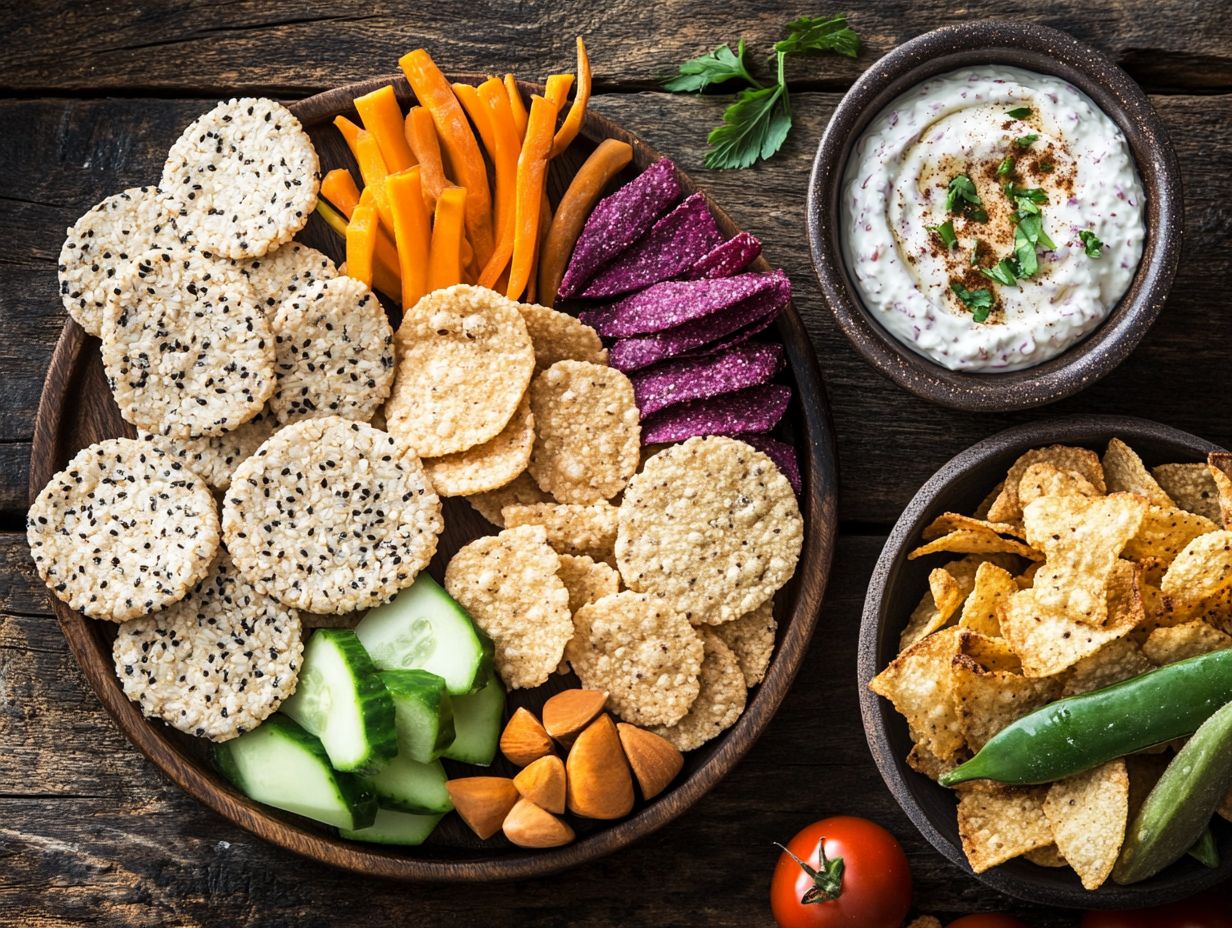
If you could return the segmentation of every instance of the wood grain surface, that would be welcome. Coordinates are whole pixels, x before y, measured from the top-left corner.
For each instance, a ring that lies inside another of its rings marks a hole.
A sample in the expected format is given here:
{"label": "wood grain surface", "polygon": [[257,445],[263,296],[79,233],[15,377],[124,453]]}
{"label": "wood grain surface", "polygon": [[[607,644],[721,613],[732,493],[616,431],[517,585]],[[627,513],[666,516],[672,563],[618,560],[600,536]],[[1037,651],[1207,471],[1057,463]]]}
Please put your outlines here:
{"label": "wood grain surface", "polygon": [[[1008,424],[1076,411],[1126,412],[1158,419],[1227,445],[1232,437],[1225,399],[1232,393],[1232,316],[1225,308],[1232,282],[1232,3],[1178,0],[1059,0],[1024,14],[1022,3],[884,0],[851,6],[852,21],[868,42],[858,62],[822,57],[796,63],[790,72],[795,128],[782,154],[752,172],[703,171],[706,131],[720,120],[726,97],[673,97],[653,89],[678,61],[743,34],[760,53],[790,17],[827,11],[809,3],[571,2],[269,4],[261,0],[80,3],[34,1],[0,11],[7,41],[0,48],[0,237],[0,701],[0,925],[46,926],[427,924],[768,925],[767,887],[776,841],[816,817],[848,811],[876,818],[900,835],[914,866],[917,910],[944,917],[988,909],[1011,910],[1039,928],[1077,925],[1077,915],[1009,902],[967,878],[928,848],[881,786],[860,729],[854,680],[855,635],[866,582],[888,527],[923,480],[952,454]],[[65,316],[56,291],[55,264],[66,226],[97,200],[125,186],[153,182],[179,129],[218,97],[243,92],[290,98],[390,71],[400,52],[423,43],[451,70],[513,69],[529,80],[569,65],[573,34],[587,34],[600,91],[593,106],[670,154],[786,267],[826,378],[839,437],[841,534],[830,587],[806,665],[768,731],[736,770],[679,821],[594,866],[518,886],[417,887],[360,879],[307,863],[241,832],[187,797],[134,751],[100,707],[73,663],[24,548],[24,509],[29,447],[41,381]],[[1018,14],[1068,31],[1106,51],[1147,88],[1173,139],[1186,184],[1186,248],[1172,297],[1155,327],[1127,363],[1091,390],[1057,406],[1013,416],[976,416],[934,408],[891,386],[852,353],[816,295],[803,226],[803,199],[813,147],[839,95],[861,69],[894,44],[946,22]]]}

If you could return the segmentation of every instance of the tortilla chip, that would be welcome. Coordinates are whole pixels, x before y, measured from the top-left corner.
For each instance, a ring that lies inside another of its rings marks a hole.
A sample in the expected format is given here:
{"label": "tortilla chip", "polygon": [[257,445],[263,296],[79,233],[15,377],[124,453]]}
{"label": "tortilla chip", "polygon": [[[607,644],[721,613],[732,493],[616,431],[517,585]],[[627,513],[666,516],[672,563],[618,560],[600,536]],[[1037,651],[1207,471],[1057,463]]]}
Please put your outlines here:
{"label": "tortilla chip", "polygon": [[1008,534],[1022,539],[1022,525],[1015,523],[999,523],[951,512],[946,512],[937,517],[922,530],[921,537],[926,541],[935,539],[959,530],[982,532],[990,532],[994,534]]}
{"label": "tortilla chip", "polygon": [[1006,640],[1000,637],[992,637],[965,629],[959,637],[957,654],[971,658],[985,670],[1021,674],[1022,666],[1019,657]]}
{"label": "tortilla chip", "polygon": [[1045,847],[1033,850],[1022,855],[1025,859],[1040,866],[1051,868],[1067,867],[1068,863],[1054,843]]}
{"label": "tortilla chip", "polygon": [[918,744],[913,746],[906,759],[908,766],[935,781],[943,774],[950,771],[970,757],[969,752],[961,750],[948,760],[943,760],[939,758],[923,745]]}
{"label": "tortilla chip", "polygon": [[1171,627],[1163,627],[1153,630],[1142,647],[1143,654],[1158,666],[1232,647],[1232,637],[1202,621],[1191,621]]}
{"label": "tortilla chip", "polygon": [[983,635],[996,637],[1001,635],[998,611],[1003,609],[1009,598],[1018,588],[1015,578],[1006,570],[990,562],[979,565],[976,575],[973,588],[963,607],[959,624]]}
{"label": "tortilla chip", "polygon": [[901,654],[868,685],[872,691],[890,700],[898,712],[906,718],[913,742],[922,744],[941,760],[949,760],[963,745],[964,741],[954,702],[950,667],[956,652],[960,628],[952,627],[926,637]]}
{"label": "tortilla chip", "polygon": [[1020,504],[1023,508],[1042,496],[1064,496],[1069,495],[1094,496],[1103,495],[1094,485],[1079,473],[1060,469],[1053,464],[1046,462],[1036,462],[1027,468],[1020,479],[1018,492]]}
{"label": "tortilla chip", "polygon": [[910,561],[929,554],[942,552],[973,554],[1010,553],[1033,560],[1041,560],[1041,554],[1019,541],[1004,538],[986,529],[959,529],[934,540],[914,550],[907,556]]}
{"label": "tortilla chip", "polygon": [[1019,496],[1019,488],[1023,475],[1033,463],[1050,463],[1059,470],[1070,472],[1082,477],[1102,495],[1106,490],[1105,479],[1098,455],[1089,449],[1058,445],[1029,450],[1019,457],[1009,469],[1003,489],[986,514],[988,520],[1002,522],[1016,522],[1022,519],[1023,509]]}
{"label": "tortilla chip", "polygon": [[1225,452],[1210,452],[1208,456],[1208,470],[1215,484],[1220,510],[1223,527],[1232,529],[1232,454]]}
{"label": "tortilla chip", "polygon": [[1111,641],[1093,654],[1079,661],[1075,664],[1062,692],[1063,697],[1081,694],[1106,687],[1154,669],[1154,665],[1144,654],[1136,642],[1127,637]]}
{"label": "tortilla chip", "polygon": [[1034,579],[1043,562],[1035,562],[1015,578],[1016,583],[1019,589],[1028,589],[1034,586]]}
{"label": "tortilla chip", "polygon": [[1078,874],[1085,889],[1094,890],[1103,884],[1111,872],[1123,844],[1128,817],[1129,782],[1124,760],[1115,760],[1081,774],[1054,783],[1049,787],[1043,803],[1044,812],[1050,824],[1059,851]]}
{"label": "tortilla chip", "polygon": [[1043,809],[1043,801],[1048,789],[1041,787],[1011,787],[988,783],[959,785],[958,826],[964,852],[974,872],[980,873],[1013,858],[1053,843],[1052,830]]}
{"label": "tortilla chip", "polygon": [[1032,711],[1054,700],[1061,694],[1062,682],[1058,677],[1033,679],[1012,672],[988,670],[967,654],[959,654],[954,660],[952,668],[953,690],[960,723],[968,746],[974,753],[1006,726]]}
{"label": "tortilla chip", "polygon": [[1232,531],[1215,531],[1195,538],[1175,558],[1162,579],[1162,593],[1170,599],[1174,613],[1182,617],[1192,617],[1218,603],[1232,588]]}
{"label": "tortilla chip", "polygon": [[1137,533],[1124,547],[1124,556],[1133,560],[1156,559],[1165,565],[1171,563],[1180,552],[1196,537],[1219,530],[1219,525],[1207,518],[1181,509],[1152,506],[1148,508]]}
{"label": "tortilla chip", "polygon": [[1109,493],[1120,492],[1132,493],[1146,498],[1152,505],[1168,508],[1176,508],[1176,504],[1160,486],[1153,476],[1148,472],[1141,459],[1131,448],[1118,438],[1112,438],[1102,459],[1103,468]]}
{"label": "tortilla chip", "polygon": [[964,584],[945,568],[935,568],[929,575],[929,590],[912,613],[907,626],[900,636],[899,653],[903,652],[918,641],[944,626],[959,608],[970,591],[971,583]]}
{"label": "tortilla chip", "polygon": [[973,516],[978,519],[985,520],[988,518],[988,513],[1000,495],[1004,487],[1004,480],[995,486],[981,502],[974,511]]}
{"label": "tortilla chip", "polygon": [[1213,476],[1206,463],[1178,463],[1160,465],[1151,469],[1151,473],[1164,492],[1173,499],[1180,508],[1217,522],[1222,520],[1218,490]]}

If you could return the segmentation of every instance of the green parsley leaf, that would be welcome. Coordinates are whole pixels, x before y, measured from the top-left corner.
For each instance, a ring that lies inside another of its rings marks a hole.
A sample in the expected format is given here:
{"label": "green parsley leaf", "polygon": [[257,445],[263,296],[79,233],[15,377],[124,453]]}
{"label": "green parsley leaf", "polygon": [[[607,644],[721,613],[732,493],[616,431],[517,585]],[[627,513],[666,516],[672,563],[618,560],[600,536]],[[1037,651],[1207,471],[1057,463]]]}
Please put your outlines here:
{"label": "green parsley leaf", "polygon": [[700,92],[712,85],[721,84],[733,79],[740,79],[755,87],[762,86],[748,71],[744,60],[746,47],[744,40],[740,38],[735,52],[726,44],[718,46],[709,53],[687,61],[681,65],[677,76],[662,83],[662,87],[669,92]]}
{"label": "green parsley leaf", "polygon": [[1032,133],[1020,137],[1015,140],[1016,145],[1021,148],[1028,148],[1039,139],[1039,135]]}
{"label": "green parsley leaf", "polygon": [[1017,285],[1020,270],[1015,259],[1002,258],[993,268],[979,268],[981,275],[1002,285],[1012,287]]}
{"label": "green parsley leaf", "polygon": [[1032,113],[1032,108],[1023,106],[1014,108],[1007,111],[1007,115],[1015,119],[1027,119]]}
{"label": "green parsley leaf", "polygon": [[1054,169],[1054,163],[1047,161],[1040,161],[1037,166],[1037,170],[1041,173],[1051,173]]}
{"label": "green parsley leaf", "polygon": [[1085,253],[1089,258],[1095,259],[1101,257],[1104,244],[1096,235],[1092,230],[1083,230],[1078,233],[1084,247]]}
{"label": "green parsley leaf", "polygon": [[971,178],[965,174],[960,174],[952,178],[948,185],[945,205],[948,211],[955,212],[963,205],[982,206],[982,201]]}
{"label": "green parsley leaf", "polygon": [[1011,182],[1003,185],[1003,191],[1007,198],[1014,200],[1025,199],[1034,204],[1044,204],[1048,202],[1048,193],[1041,188],[1027,188],[1019,187]]}
{"label": "green parsley leaf", "polygon": [[1038,258],[1035,241],[1030,236],[1027,230],[1026,219],[1015,228],[1014,248],[1015,258],[1021,272],[1018,276],[1025,278],[1033,277],[1038,271]]}
{"label": "green parsley leaf", "polygon": [[1015,165],[1015,159],[1007,155],[1000,163],[996,171],[998,177],[1008,176],[1014,171]]}
{"label": "green parsley leaf", "polygon": [[931,227],[927,227],[929,231],[937,235],[947,249],[951,250],[957,246],[957,238],[953,226],[953,220],[948,220],[939,226]]}
{"label": "green parsley leaf", "polygon": [[963,305],[972,312],[973,321],[977,323],[985,322],[989,316],[994,303],[994,297],[991,291],[986,289],[970,290],[957,281],[951,281],[951,288]]}
{"label": "green parsley leaf", "polygon": [[705,167],[715,169],[735,169],[749,167],[759,159],[769,158],[780,149],[791,127],[791,116],[786,84],[782,81],[771,87],[745,89],[737,96],[736,101],[724,111],[724,124],[712,130],[708,137],[710,148],[704,159]]}
{"label": "green parsley leaf", "polygon": [[859,38],[856,32],[847,27],[846,14],[839,14],[829,17],[813,17],[803,16],[787,24],[788,37],[774,44],[774,52],[785,54],[831,51],[853,58],[857,56],[859,48]]}

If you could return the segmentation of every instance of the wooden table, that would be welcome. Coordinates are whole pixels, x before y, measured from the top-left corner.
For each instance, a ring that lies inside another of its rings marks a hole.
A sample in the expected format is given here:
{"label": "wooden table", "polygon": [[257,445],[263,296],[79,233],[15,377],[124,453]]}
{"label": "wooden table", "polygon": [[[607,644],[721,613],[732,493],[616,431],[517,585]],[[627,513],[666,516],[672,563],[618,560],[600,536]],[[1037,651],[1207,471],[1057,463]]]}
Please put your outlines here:
{"label": "wooden table", "polygon": [[[1020,3],[990,0],[968,7],[943,0],[893,0],[851,5],[866,47],[857,62],[825,56],[790,67],[796,127],[780,156],[754,171],[722,173],[701,169],[706,132],[719,121],[727,98],[672,96],[655,89],[677,62],[742,35],[760,55],[790,17],[826,11],[808,2],[697,4],[682,0],[575,2],[312,3],[34,0],[7,4],[0,57],[0,229],[4,244],[0,260],[0,925],[327,925],[419,920],[424,924],[767,925],[767,887],[778,841],[818,816],[849,812],[875,818],[897,833],[912,859],[918,911],[944,916],[989,909],[1013,911],[1040,928],[1077,924],[1075,915],[1007,901],[949,865],[920,838],[883,787],[867,751],[857,709],[853,652],[865,583],[889,526],[917,487],[951,454],[1013,422],[1083,411],[1137,413],[1232,444],[1227,398],[1232,390],[1232,156],[1232,4],[1225,0],[1057,0],[1031,18],[1065,29],[1108,53],[1146,87],[1172,135],[1186,186],[1186,246],[1172,297],[1155,328],[1120,370],[1082,395],[1044,410],[1009,416],[966,415],[935,408],[900,391],[863,364],[842,337],[816,293],[803,226],[803,200],[814,146],[840,94],[863,68],[898,43],[946,22],[1017,14]],[[531,80],[571,65],[573,35],[585,33],[597,70],[596,110],[640,133],[698,179],[791,275],[829,387],[842,462],[841,534],[823,615],[805,667],[772,727],[737,770],[688,814],[651,838],[591,867],[518,887],[411,886],[356,879],[267,846],[195,804],[146,763],[118,732],[77,673],[28,557],[24,537],[29,439],[44,372],[65,317],[57,293],[56,260],[66,226],[94,202],[123,187],[156,182],[166,149],[186,123],[220,97],[254,93],[288,100],[394,69],[399,54],[422,43],[451,71],[513,70]]]}

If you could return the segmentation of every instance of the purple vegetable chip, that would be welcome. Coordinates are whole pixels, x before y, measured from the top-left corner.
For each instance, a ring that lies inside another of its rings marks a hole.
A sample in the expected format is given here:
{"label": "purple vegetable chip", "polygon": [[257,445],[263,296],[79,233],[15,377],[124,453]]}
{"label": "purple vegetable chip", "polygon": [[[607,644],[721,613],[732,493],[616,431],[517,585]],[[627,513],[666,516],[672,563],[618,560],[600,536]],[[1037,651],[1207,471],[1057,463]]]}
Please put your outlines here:
{"label": "purple vegetable chip", "polygon": [[761,433],[743,433],[734,436],[762,452],[772,459],[791,484],[797,496],[802,494],[803,485],[795,448],[789,444]]}
{"label": "purple vegetable chip", "polygon": [[631,378],[638,407],[643,418],[670,406],[729,393],[766,383],[781,369],[784,361],[783,346],[776,344],[752,344],[708,357],[677,360],[637,375]]}
{"label": "purple vegetable chip", "polygon": [[600,201],[589,216],[576,244],[559,288],[559,296],[570,297],[580,291],[599,268],[642,238],[660,216],[683,195],[673,162],[665,158],[654,163],[635,179]]}
{"label": "purple vegetable chip", "polygon": [[762,247],[761,242],[750,233],[741,232],[734,237],[720,244],[695,262],[684,277],[688,279],[720,278],[733,276],[743,270],[760,255]]}
{"label": "purple vegetable chip", "polygon": [[725,310],[760,293],[778,288],[786,278],[781,269],[768,273],[750,273],[728,278],[690,281],[665,281],[654,285],[617,303],[598,309],[580,313],[578,317],[604,337],[625,337],[658,333]]}
{"label": "purple vegetable chip", "polygon": [[658,282],[682,275],[722,240],[722,235],[701,193],[690,196],[653,226],[644,238],[603,267],[578,295],[583,298],[601,298],[643,289]]}
{"label": "purple vegetable chip", "polygon": [[769,313],[747,325],[735,332],[713,343],[688,352],[680,357],[704,357],[719,353],[744,344],[754,336],[769,328],[779,316],[781,309]]}
{"label": "purple vegetable chip", "polygon": [[716,435],[735,435],[745,432],[763,432],[772,429],[783,418],[791,397],[790,387],[770,383],[704,400],[699,400],[671,408],[642,420],[642,442],[647,445],[683,441],[693,436]]}

